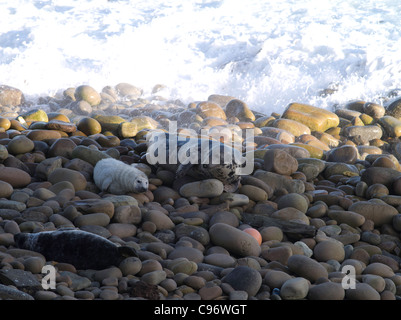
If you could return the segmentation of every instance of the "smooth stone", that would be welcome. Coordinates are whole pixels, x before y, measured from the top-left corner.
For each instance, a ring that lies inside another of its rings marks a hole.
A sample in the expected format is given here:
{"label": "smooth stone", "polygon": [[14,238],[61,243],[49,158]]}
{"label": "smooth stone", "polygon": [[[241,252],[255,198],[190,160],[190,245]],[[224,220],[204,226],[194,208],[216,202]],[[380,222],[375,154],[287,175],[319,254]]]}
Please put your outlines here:
{"label": "smooth stone", "polygon": [[101,101],[101,97],[99,93],[92,87],[88,85],[80,85],[82,86],[78,86],[75,90],[74,96],[77,101],[82,100],[86,101],[87,102],[92,106],[98,105]]}
{"label": "smooth stone", "polygon": [[277,203],[278,207],[278,209],[284,209],[282,208],[292,207],[304,213],[306,213],[308,209],[308,202],[305,197],[299,194],[294,193],[289,193],[280,197]]}
{"label": "smooth stone", "polygon": [[49,174],[48,179],[50,183],[55,184],[62,181],[68,181],[72,183],[74,187],[75,191],[83,190],[86,188],[87,182],[84,176],[80,172],[73,170],[65,168],[57,168]]}
{"label": "smooth stone", "polygon": [[115,209],[113,217],[112,222],[119,223],[137,224],[138,223],[142,220],[142,215],[141,211],[139,207],[135,205],[128,205],[126,206],[120,206]]}
{"label": "smooth stone", "polygon": [[190,275],[194,274],[197,270],[198,269],[198,265],[194,262],[187,260],[189,259],[183,258],[178,258],[174,260],[173,260],[167,265],[168,269],[172,271],[175,274],[184,273],[182,274]]}
{"label": "smooth stone", "polygon": [[74,123],[57,120],[50,120],[50,121],[46,123],[45,128],[49,130],[56,130],[61,131],[67,133],[73,133],[78,130],[77,129],[76,125]]}
{"label": "smooth stone", "polygon": [[25,136],[26,135],[18,135],[14,137],[8,142],[7,147],[9,153],[14,155],[27,153],[32,151],[35,147],[33,141]]}
{"label": "smooth stone", "polygon": [[107,228],[111,234],[117,236],[122,239],[124,238],[131,237],[135,236],[137,232],[137,228],[136,226],[132,224],[116,223],[110,223],[107,227]]}
{"label": "smooth stone", "polygon": [[93,135],[100,133],[101,133],[102,129],[100,123],[96,120],[90,117],[83,117],[78,121],[77,125],[77,129],[82,132],[88,136]]}
{"label": "smooth stone", "polygon": [[222,279],[222,282],[230,284],[235,290],[239,290],[246,291],[250,297],[255,296],[258,292],[262,284],[262,277],[260,273],[256,270],[252,268],[245,266],[239,266],[234,269]]}
{"label": "smooth stone", "polygon": [[221,296],[222,292],[222,290],[219,285],[218,287],[217,285],[215,286],[208,287],[206,286],[202,287],[199,291],[199,295],[201,296],[202,300],[213,300]]}
{"label": "smooth stone", "polygon": [[25,98],[23,93],[20,89],[12,87],[13,86],[4,85],[0,85],[0,105],[5,106],[11,105],[12,106],[18,106],[25,102]]}
{"label": "smooth stone", "polygon": [[14,210],[20,212],[24,211],[26,209],[26,205],[25,204],[18,201],[9,200],[5,199],[0,199],[0,209],[5,209]]}
{"label": "smooth stone", "polygon": [[21,115],[24,119],[26,121],[39,121],[48,122],[48,118],[47,114],[44,110],[35,108],[26,112]]}
{"label": "smooth stone", "polygon": [[143,221],[148,221],[153,222],[156,226],[157,230],[170,230],[172,229],[176,226],[173,222],[167,215],[160,211],[154,210],[149,210],[149,211],[143,214]]}
{"label": "smooth stone", "polygon": [[386,284],[386,283],[383,277],[375,275],[369,274],[367,274],[362,276],[362,282],[365,283],[366,283],[373,287],[376,291],[380,293],[380,292],[384,291]]}
{"label": "smooth stone", "polygon": [[264,279],[264,283],[270,287],[272,289],[276,288],[280,289],[283,284],[288,280],[292,278],[292,276],[287,273],[283,271],[277,270],[270,270],[265,274]]}
{"label": "smooth stone", "polygon": [[275,191],[279,190],[284,189],[288,191],[288,193],[297,193],[301,194],[305,192],[305,187],[304,183],[300,180],[294,179],[289,179],[284,176],[275,173],[262,170],[257,170],[253,176],[261,180],[267,184]]}
{"label": "smooth stone", "polygon": [[293,207],[288,207],[281,209],[274,212],[271,216],[273,218],[289,221],[295,220],[299,220],[303,222],[304,224],[309,225],[309,218],[301,211]]}
{"label": "smooth stone", "polygon": [[273,226],[269,226],[267,227],[263,227],[260,231],[260,233],[262,237],[262,242],[263,242],[271,240],[276,240],[280,242],[282,241],[284,234],[283,236],[283,232],[280,228]]}
{"label": "smooth stone", "polygon": [[69,189],[72,190],[75,194],[75,190],[74,186],[71,182],[67,181],[61,181],[57,183],[50,186],[48,190],[54,193],[54,194],[58,194],[62,191],[66,189]]}
{"label": "smooth stone", "polygon": [[10,233],[0,233],[0,245],[6,246],[7,247],[15,244],[14,239],[14,235]]}
{"label": "smooth stone", "polygon": [[55,300],[58,296],[58,294],[54,292],[50,291],[40,290],[36,292],[34,296],[35,300]]}
{"label": "smooth stone", "polygon": [[299,300],[304,298],[307,296],[309,289],[309,285],[308,281],[304,278],[300,277],[296,277],[288,280],[284,282],[281,288],[280,292],[280,296],[285,300]]}
{"label": "smooth stone", "polygon": [[383,277],[384,278],[390,278],[394,276],[394,271],[387,265],[383,263],[378,262],[374,262],[370,264],[363,270],[362,274],[371,274]]}
{"label": "smooth stone", "polygon": [[234,207],[247,205],[249,202],[249,197],[244,194],[233,193],[225,192],[224,194],[223,192],[219,198],[219,199],[221,203],[229,201],[229,208]]}
{"label": "smooth stone", "polygon": [[223,223],[216,223],[209,229],[209,233],[211,241],[216,245],[220,246],[235,254],[242,256],[259,256],[261,249],[256,239],[250,235],[238,229]]}
{"label": "smooth stone", "polygon": [[88,287],[93,283],[86,277],[81,276],[73,272],[64,270],[66,271],[60,271],[60,275],[62,276],[66,276],[71,279],[71,284],[68,286],[72,289],[70,290],[77,291],[82,290]]}
{"label": "smooth stone", "polygon": [[307,279],[312,283],[316,282],[317,279],[322,278],[328,278],[328,273],[326,269],[319,263],[315,259],[310,258],[303,255],[295,254],[288,259],[287,267],[293,272],[299,276],[303,277]]}
{"label": "smooth stone", "polygon": [[42,272],[42,269],[45,264],[46,261],[39,257],[30,257],[26,259],[25,259],[23,263],[26,271],[29,271],[34,274],[38,274]]}
{"label": "smooth stone", "polygon": [[225,106],[225,111],[228,118],[236,117],[237,118],[241,121],[255,121],[255,116],[246,103],[238,99],[231,99]]}
{"label": "smooth stone", "polygon": [[374,222],[375,226],[380,226],[387,223],[391,224],[393,217],[397,215],[398,213],[397,209],[379,200],[377,200],[381,202],[372,201],[374,200],[367,201],[360,201],[352,204],[348,209],[349,210],[357,213],[365,217],[365,219],[370,220]]}
{"label": "smooth stone", "polygon": [[227,254],[219,253],[214,253],[208,255],[204,257],[204,263],[209,264],[216,266],[218,266],[224,268],[228,268],[235,267],[236,263],[236,259],[235,259],[231,256]]}
{"label": "smooth stone", "polygon": [[290,119],[300,122],[309,127],[311,131],[318,131],[323,132],[333,127],[337,127],[339,124],[339,118],[336,114],[325,109],[316,107],[309,105],[297,103],[290,103],[287,107],[282,116],[283,118]]}
{"label": "smooth stone", "polygon": [[280,118],[275,120],[272,124],[272,126],[277,128],[286,130],[292,134],[296,137],[298,137],[305,134],[311,134],[311,132],[310,128],[300,122],[294,120],[282,118]]}
{"label": "smooth stone", "polygon": [[397,138],[401,136],[401,120],[390,115],[386,115],[378,119],[378,123],[383,127],[388,136]]}
{"label": "smooth stone", "polygon": [[227,211],[221,211],[214,214],[213,215],[210,219],[209,222],[209,226],[211,226],[215,224],[216,223],[224,223],[232,226],[236,228],[237,227],[239,226],[239,220],[237,216],[231,212]]}
{"label": "smooth stone", "polygon": [[123,83],[118,83],[115,87],[115,91],[119,96],[124,97],[131,99],[138,99],[142,94],[143,90],[129,83],[121,82]]}
{"label": "smooth stone", "polygon": [[137,201],[134,197],[127,195],[108,195],[103,198],[103,199],[109,201],[113,203],[115,209],[116,209],[121,206],[138,206],[138,202]]}
{"label": "smooth stone", "polygon": [[311,300],[343,300],[345,296],[345,291],[341,284],[340,283],[330,282],[322,282],[324,283],[317,284],[311,287],[309,290],[307,298]]}
{"label": "smooth stone", "polygon": [[362,215],[358,213],[348,210],[349,211],[339,210],[329,210],[328,212],[328,216],[332,219],[336,221],[337,221],[338,225],[344,223],[352,227],[359,227],[365,222],[366,218]]}
{"label": "smooth stone", "polygon": [[246,291],[240,290],[234,290],[236,291],[231,291],[229,294],[229,300],[248,300],[248,293]]}
{"label": "smooth stone", "polygon": [[0,180],[8,183],[14,188],[21,188],[26,187],[30,182],[31,184],[31,176],[26,172],[20,169],[12,167],[1,167],[0,170]]}
{"label": "smooth stone", "polygon": [[263,158],[264,160],[264,170],[284,175],[290,175],[297,171],[298,167],[298,163],[297,159],[287,152],[283,150],[277,149],[271,149],[266,151]]}
{"label": "smooth stone", "polygon": [[219,180],[215,179],[208,179],[185,184],[180,188],[179,193],[184,197],[188,198],[193,196],[198,197],[204,197],[208,198],[220,196],[224,192],[224,187],[223,183]]}
{"label": "smooth stone", "polygon": [[135,275],[140,271],[142,267],[142,263],[141,260],[136,257],[127,257],[119,264],[119,268],[124,276],[131,275]]}
{"label": "smooth stone", "polygon": [[12,195],[14,190],[12,185],[9,183],[5,181],[1,181],[0,179],[0,198],[8,198]]}
{"label": "smooth stone", "polygon": [[167,200],[171,198],[171,199],[176,200],[179,198],[180,198],[180,194],[175,190],[169,187],[165,186],[161,186],[154,190],[153,193],[154,197],[154,201],[162,204]]}
{"label": "smooth stone", "polygon": [[314,247],[313,251],[315,259],[320,262],[326,262],[329,260],[335,260],[341,262],[343,261],[345,257],[345,253],[343,244],[339,242],[333,241],[321,241]]}
{"label": "smooth stone", "polygon": [[58,168],[62,168],[62,162],[63,162],[61,157],[51,157],[53,158],[48,158],[40,162],[37,166],[35,172],[35,176],[44,180],[47,180],[49,175],[56,169]]}
{"label": "smooth stone", "polygon": [[266,191],[258,187],[251,185],[242,185],[239,190],[239,193],[246,195],[249,199],[256,202],[263,201],[268,199],[268,195]]}
{"label": "smooth stone", "polygon": [[6,221],[3,227],[4,231],[4,232],[13,234],[14,235],[20,232],[20,229],[18,223],[13,220],[8,220],[10,221]]}
{"label": "smooth stone", "polygon": [[202,252],[196,248],[181,246],[177,247],[172,251],[168,254],[168,259],[172,259],[173,260],[179,258],[186,258],[191,261],[198,263],[204,262],[203,261],[204,257]]}
{"label": "smooth stone", "polygon": [[348,145],[342,145],[344,146],[337,147],[333,149],[328,153],[327,160],[329,162],[340,162],[350,164],[354,164],[355,162],[358,158],[358,151],[356,147]]}
{"label": "smooth stone", "polygon": [[97,162],[103,159],[112,157],[107,154],[97,149],[92,148],[82,145],[78,145],[72,152],[71,157],[74,158],[78,158],[87,162],[94,166],[95,166]]}
{"label": "smooth stone", "polygon": [[75,101],[71,102],[68,106],[72,111],[74,114],[79,115],[84,115],[86,116],[92,113],[93,109],[90,103],[84,100],[78,100],[80,101]]}
{"label": "smooth stone", "polygon": [[156,270],[142,275],[141,280],[149,284],[156,285],[157,285],[161,282],[166,279],[166,272],[162,270]]}
{"label": "smooth stone", "polygon": [[264,259],[268,261],[277,261],[284,265],[286,265],[290,256],[292,255],[292,251],[290,247],[286,246],[280,246],[278,247],[273,247],[263,251],[262,252],[261,254]]}
{"label": "smooth stone", "polygon": [[65,206],[72,205],[76,208],[76,209],[84,214],[95,213],[101,212],[106,214],[111,218],[113,217],[115,210],[114,204],[107,198],[102,198],[104,199],[85,199],[67,202]]}
{"label": "smooth stone", "polygon": [[366,283],[356,283],[354,288],[345,290],[345,298],[348,300],[380,300],[380,295],[373,287]]}
{"label": "smooth stone", "polygon": [[43,141],[55,139],[58,139],[62,137],[60,132],[55,130],[35,129],[29,131],[26,136],[33,141]]}
{"label": "smooth stone", "polygon": [[365,126],[350,126],[345,128],[344,130],[344,134],[349,137],[351,137],[354,142],[358,144],[365,144],[372,140],[377,139],[381,139],[383,133],[380,127],[373,125],[369,125]]}
{"label": "smooth stone", "polygon": [[107,226],[110,222],[110,218],[107,214],[99,212],[100,213],[94,213],[81,215],[74,219],[74,225],[78,227],[81,227],[91,225],[103,226],[103,227]]}
{"label": "smooth stone", "polygon": [[328,165],[326,168],[323,173],[325,177],[325,178],[329,179],[331,176],[336,175],[347,175],[352,174],[359,175],[359,172],[357,168],[353,165],[344,163],[337,162],[335,163],[328,163]]}
{"label": "smooth stone", "polygon": [[50,147],[48,151],[48,156],[51,157],[55,157],[60,156],[65,158],[70,159],[72,155],[72,152],[75,148],[77,146],[71,139],[67,138],[60,138],[55,141]]}
{"label": "smooth stone", "polygon": [[108,131],[117,133],[119,125],[127,120],[119,116],[113,115],[96,115],[92,117],[99,122],[102,128],[102,132]]}
{"label": "smooth stone", "polygon": [[1,144],[0,145],[0,160],[4,160],[8,158],[9,157],[9,153],[7,147]]}
{"label": "smooth stone", "polygon": [[401,172],[398,171],[390,168],[378,167],[373,167],[373,166],[364,170],[361,175],[361,181],[365,182],[369,186],[375,184],[382,184],[386,186],[387,188],[391,188],[392,184],[398,179],[401,177]]}

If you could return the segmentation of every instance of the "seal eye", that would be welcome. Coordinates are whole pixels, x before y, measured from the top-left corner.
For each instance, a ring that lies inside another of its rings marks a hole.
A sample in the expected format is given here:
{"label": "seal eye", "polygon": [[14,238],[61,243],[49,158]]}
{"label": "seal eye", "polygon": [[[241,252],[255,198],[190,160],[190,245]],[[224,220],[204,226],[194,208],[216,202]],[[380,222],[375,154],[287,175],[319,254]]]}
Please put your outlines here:
{"label": "seal eye", "polygon": [[207,164],[203,164],[202,167],[203,168],[207,168],[209,166]]}

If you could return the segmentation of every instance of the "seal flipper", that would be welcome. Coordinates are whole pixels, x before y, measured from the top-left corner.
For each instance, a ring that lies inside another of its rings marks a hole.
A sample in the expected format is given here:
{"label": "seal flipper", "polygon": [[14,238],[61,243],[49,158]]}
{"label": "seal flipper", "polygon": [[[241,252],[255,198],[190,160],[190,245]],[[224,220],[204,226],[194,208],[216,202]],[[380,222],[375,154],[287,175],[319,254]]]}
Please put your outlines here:
{"label": "seal flipper", "polygon": [[134,248],[127,246],[121,246],[117,248],[120,255],[124,258],[131,257],[138,257],[136,250]]}
{"label": "seal flipper", "polygon": [[103,182],[101,188],[102,190],[107,191],[112,183],[112,179],[111,177],[107,177]]}

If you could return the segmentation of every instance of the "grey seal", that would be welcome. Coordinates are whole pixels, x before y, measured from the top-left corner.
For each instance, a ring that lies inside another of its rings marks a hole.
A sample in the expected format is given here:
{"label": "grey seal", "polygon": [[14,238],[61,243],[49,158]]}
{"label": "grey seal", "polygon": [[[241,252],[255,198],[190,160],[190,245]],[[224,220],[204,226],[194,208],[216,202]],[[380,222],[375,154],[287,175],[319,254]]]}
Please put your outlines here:
{"label": "grey seal", "polygon": [[117,246],[112,242],[98,235],[85,231],[73,229],[65,229],[67,230],[46,231],[35,233],[19,233],[14,235],[14,239],[17,247],[41,253],[47,260],[73,264],[78,269],[94,269],[98,270],[113,266],[118,266],[123,259],[130,256],[136,256],[136,252],[132,247],[124,246]]}

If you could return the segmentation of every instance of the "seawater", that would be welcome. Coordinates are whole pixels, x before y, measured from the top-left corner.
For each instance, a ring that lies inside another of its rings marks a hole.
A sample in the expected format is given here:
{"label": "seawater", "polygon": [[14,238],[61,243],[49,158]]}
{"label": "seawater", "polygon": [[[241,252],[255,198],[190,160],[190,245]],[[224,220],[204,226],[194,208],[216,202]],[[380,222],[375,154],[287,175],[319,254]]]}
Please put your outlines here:
{"label": "seawater", "polygon": [[[251,108],[267,113],[280,112],[291,102],[302,102],[329,109],[355,99],[381,103],[388,92],[401,87],[401,0],[246,0],[214,0],[144,0],[130,1],[50,0],[46,1],[24,0],[0,1],[0,83],[20,88],[30,99],[44,95],[54,95],[69,87],[88,84],[100,91],[104,86],[127,82],[144,89],[144,96],[150,95],[154,85],[162,84],[167,87],[162,94],[187,102],[206,99],[211,94],[231,95],[246,101]],[[335,89],[331,95],[320,95],[321,91],[327,88]]]}

